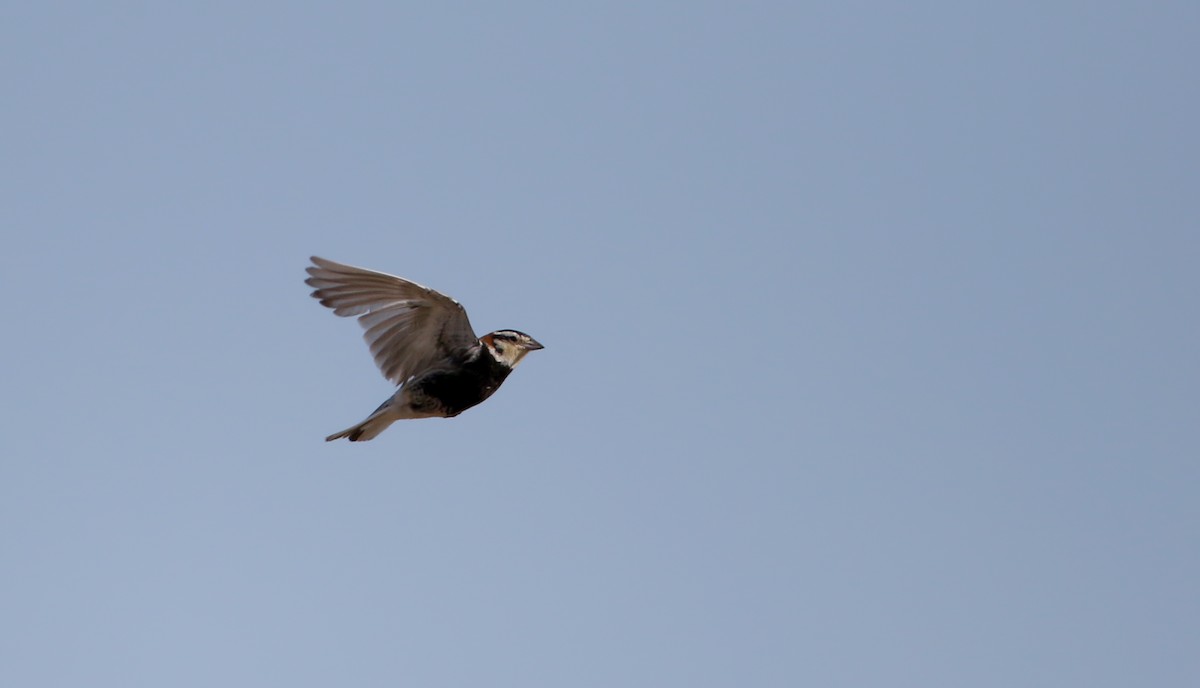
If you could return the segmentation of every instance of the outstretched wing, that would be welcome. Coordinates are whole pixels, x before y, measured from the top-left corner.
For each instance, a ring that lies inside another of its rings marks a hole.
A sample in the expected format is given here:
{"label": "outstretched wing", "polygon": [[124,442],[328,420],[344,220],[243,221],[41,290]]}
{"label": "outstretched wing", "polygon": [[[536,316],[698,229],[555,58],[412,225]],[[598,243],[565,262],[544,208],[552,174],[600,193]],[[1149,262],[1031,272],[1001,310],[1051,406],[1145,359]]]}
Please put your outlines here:
{"label": "outstretched wing", "polygon": [[395,276],[338,263],[313,256],[306,283],[315,288],[311,295],[340,317],[357,316],[377,366],[388,380],[399,384],[478,342],[464,308],[456,301],[434,290]]}

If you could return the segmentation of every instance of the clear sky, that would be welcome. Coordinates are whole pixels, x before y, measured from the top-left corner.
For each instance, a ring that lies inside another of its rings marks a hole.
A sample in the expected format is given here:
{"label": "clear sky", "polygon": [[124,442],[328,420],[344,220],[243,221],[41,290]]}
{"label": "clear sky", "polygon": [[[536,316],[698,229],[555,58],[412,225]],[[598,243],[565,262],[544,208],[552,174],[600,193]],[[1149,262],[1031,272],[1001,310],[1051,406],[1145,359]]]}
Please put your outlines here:
{"label": "clear sky", "polygon": [[[1031,2],[7,3],[0,11],[0,283],[4,284],[0,437],[0,686],[704,687],[715,686],[1200,686],[1200,79],[1200,3]],[[373,366],[357,325],[318,306],[301,280],[310,254],[403,275],[460,299],[478,332],[515,327],[544,342],[491,400],[453,420],[403,421],[370,443],[323,443],[323,437],[362,419],[392,392]]]}

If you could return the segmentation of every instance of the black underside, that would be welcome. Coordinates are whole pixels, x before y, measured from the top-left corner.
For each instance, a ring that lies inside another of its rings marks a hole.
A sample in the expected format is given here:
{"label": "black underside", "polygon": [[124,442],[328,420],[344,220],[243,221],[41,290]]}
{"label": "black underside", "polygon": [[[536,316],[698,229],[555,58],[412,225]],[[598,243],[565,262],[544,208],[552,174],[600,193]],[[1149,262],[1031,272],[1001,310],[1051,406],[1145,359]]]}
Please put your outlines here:
{"label": "black underside", "polygon": [[482,402],[495,392],[511,371],[511,369],[498,363],[485,351],[476,360],[467,362],[454,370],[435,372],[411,383],[416,387],[415,392],[440,406],[440,410],[448,417],[457,415],[463,411]]}

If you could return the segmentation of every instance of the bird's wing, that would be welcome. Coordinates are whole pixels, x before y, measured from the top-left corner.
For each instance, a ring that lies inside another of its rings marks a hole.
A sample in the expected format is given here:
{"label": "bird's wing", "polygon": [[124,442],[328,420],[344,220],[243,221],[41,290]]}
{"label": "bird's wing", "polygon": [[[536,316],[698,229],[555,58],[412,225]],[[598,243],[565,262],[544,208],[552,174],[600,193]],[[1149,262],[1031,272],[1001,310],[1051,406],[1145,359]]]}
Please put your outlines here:
{"label": "bird's wing", "polygon": [[455,352],[478,343],[464,308],[456,301],[434,290],[392,275],[341,264],[313,256],[306,283],[315,288],[311,295],[340,317],[357,316],[375,361],[385,377],[398,385],[449,357]]}

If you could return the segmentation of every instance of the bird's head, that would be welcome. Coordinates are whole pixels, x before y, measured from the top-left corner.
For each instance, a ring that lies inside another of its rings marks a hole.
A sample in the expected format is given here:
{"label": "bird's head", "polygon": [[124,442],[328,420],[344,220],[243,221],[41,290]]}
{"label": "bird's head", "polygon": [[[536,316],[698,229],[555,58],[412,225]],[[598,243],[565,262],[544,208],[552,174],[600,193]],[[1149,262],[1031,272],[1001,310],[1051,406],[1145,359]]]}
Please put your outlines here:
{"label": "bird's head", "polygon": [[510,368],[515,368],[525,355],[531,351],[545,348],[541,344],[528,335],[514,330],[500,330],[487,334],[480,338],[481,343],[486,347],[494,358]]}

